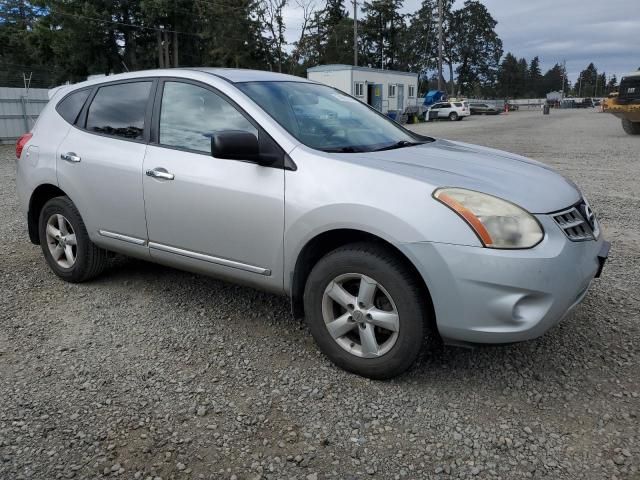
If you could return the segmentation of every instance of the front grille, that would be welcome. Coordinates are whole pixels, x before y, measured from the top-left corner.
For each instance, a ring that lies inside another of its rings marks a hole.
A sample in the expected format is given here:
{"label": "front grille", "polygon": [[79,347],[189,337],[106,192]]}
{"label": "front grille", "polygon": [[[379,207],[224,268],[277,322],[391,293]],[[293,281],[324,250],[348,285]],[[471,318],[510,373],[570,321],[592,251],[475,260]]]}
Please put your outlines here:
{"label": "front grille", "polygon": [[576,242],[583,241],[593,240],[597,238],[599,231],[597,222],[594,215],[586,202],[581,202],[566,210],[552,214],[555,221],[569,239]]}

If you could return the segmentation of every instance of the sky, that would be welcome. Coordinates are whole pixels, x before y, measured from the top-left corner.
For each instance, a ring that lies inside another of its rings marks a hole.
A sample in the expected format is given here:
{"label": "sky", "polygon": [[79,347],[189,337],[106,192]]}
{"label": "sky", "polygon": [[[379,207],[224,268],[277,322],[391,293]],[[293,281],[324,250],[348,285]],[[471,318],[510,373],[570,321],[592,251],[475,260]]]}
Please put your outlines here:
{"label": "sky", "polygon": [[[481,0],[498,23],[496,29],[502,41],[505,53],[509,51],[519,58],[524,57],[529,61],[536,55],[540,57],[543,73],[557,63],[566,62],[569,79],[573,82],[590,62],[594,63],[600,73],[606,72],[608,77],[615,73],[619,80],[621,75],[640,68],[640,0]],[[299,35],[302,22],[302,12],[296,5],[295,0],[290,0],[285,15],[287,42],[295,42]],[[419,7],[421,0],[405,0],[402,13],[412,13]],[[345,7],[352,9],[351,0],[345,0]],[[456,0],[456,9],[463,5],[463,0]],[[324,0],[314,0],[318,6],[324,5]]]}

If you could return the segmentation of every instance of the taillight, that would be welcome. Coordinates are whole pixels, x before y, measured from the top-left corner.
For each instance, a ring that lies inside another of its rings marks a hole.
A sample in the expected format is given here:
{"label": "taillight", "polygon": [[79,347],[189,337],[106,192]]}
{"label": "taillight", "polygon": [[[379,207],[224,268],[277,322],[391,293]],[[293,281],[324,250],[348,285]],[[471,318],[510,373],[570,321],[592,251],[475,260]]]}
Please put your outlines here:
{"label": "taillight", "polygon": [[32,138],[33,134],[31,133],[25,133],[17,140],[16,147],[16,157],[19,159],[21,156],[24,147],[28,141]]}

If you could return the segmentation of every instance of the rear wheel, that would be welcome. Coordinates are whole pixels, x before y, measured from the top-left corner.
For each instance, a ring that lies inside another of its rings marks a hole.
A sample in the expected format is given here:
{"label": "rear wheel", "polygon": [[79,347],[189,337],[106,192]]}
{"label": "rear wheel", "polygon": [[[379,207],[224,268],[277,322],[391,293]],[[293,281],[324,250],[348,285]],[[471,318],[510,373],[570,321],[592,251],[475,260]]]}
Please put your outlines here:
{"label": "rear wheel", "polygon": [[46,260],[53,272],[65,281],[77,283],[91,279],[101,273],[107,263],[107,251],[98,247],[91,242],[79,212],[71,200],[67,197],[57,197],[48,201],[42,209],[39,219],[39,230],[41,247]]}
{"label": "rear wheel", "polygon": [[630,122],[632,121],[626,119],[622,119],[622,125],[624,130],[627,134],[634,135],[640,135],[640,122]]}
{"label": "rear wheel", "polygon": [[450,119],[448,120],[454,121],[458,120],[459,116],[456,112],[451,112],[448,117]]}
{"label": "rear wheel", "polygon": [[380,246],[370,243],[359,243],[345,246],[331,252],[321,259],[314,267],[308,278],[304,293],[305,315],[309,328],[321,351],[338,366],[348,371],[374,379],[386,379],[399,375],[414,363],[423,345],[428,315],[424,295],[417,281],[401,260]]}

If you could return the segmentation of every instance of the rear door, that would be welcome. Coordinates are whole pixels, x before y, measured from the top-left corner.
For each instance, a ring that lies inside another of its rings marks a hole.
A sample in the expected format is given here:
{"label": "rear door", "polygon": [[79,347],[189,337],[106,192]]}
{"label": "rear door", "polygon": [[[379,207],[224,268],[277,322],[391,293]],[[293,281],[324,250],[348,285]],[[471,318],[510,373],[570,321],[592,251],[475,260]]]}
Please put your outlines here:
{"label": "rear door", "polygon": [[440,104],[439,113],[439,118],[447,118],[451,112],[452,111],[452,107],[450,103],[446,102]]}
{"label": "rear door", "polygon": [[58,148],[57,159],[57,172],[59,185],[70,197],[81,213],[91,239],[97,244],[117,250],[126,250],[145,255],[147,234],[142,187],[142,168],[149,132],[152,103],[150,99],[156,83],[153,79],[138,79],[124,82],[104,84],[94,88],[76,123]]}

